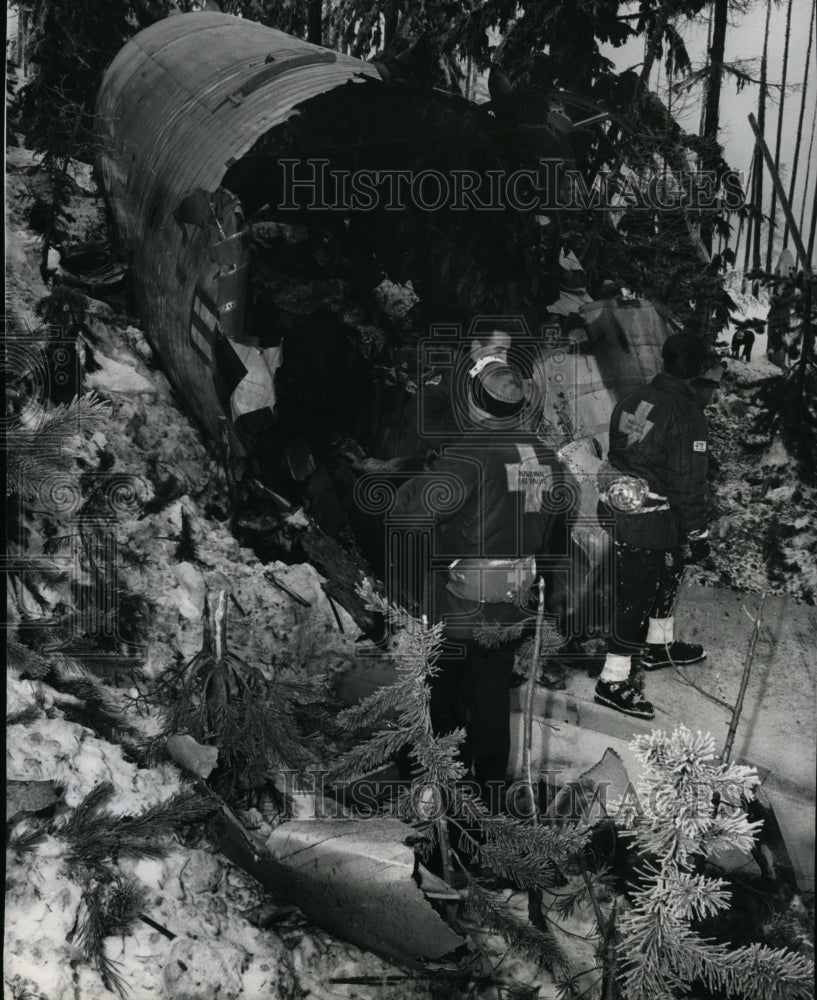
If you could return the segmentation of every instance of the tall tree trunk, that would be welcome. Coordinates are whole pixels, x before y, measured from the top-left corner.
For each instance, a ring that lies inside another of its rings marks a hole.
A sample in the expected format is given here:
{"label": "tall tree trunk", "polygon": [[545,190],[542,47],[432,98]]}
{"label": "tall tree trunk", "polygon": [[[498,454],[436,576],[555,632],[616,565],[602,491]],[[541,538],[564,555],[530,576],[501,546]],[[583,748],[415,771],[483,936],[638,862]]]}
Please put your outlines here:
{"label": "tall tree trunk", "polygon": [[[710,53],[712,45],[714,10],[714,6],[709,7],[707,34],[706,50],[707,56],[707,78],[704,79],[700,113],[698,135],[703,136],[704,134],[705,120],[708,95],[708,77],[711,72]],[[701,160],[699,154],[698,159],[698,167],[702,168]]]}
{"label": "tall tree trunk", "polygon": [[749,196],[749,202],[746,214],[746,241],[744,249],[744,262],[742,286],[742,293],[746,288],[746,276],[749,272],[750,266],[752,240],[754,217],[754,203],[753,205],[756,172],[758,167],[759,151],[755,148],[750,165],[747,189]]}
{"label": "tall tree trunk", "polygon": [[[775,154],[775,168],[779,173],[783,122],[784,118],[790,35],[793,0],[788,0],[786,24],[784,44],[780,102],[777,123]],[[771,273],[775,236],[775,224],[777,197],[777,190],[773,187],[770,213],[766,260],[766,271]]]}
{"label": "tall tree trunk", "polygon": [[399,12],[399,0],[389,0],[384,11],[384,22],[383,45],[384,51],[393,41],[397,31]]}
{"label": "tall tree trunk", "polygon": [[800,233],[804,234],[804,223],[806,206],[808,199],[809,184],[815,135],[815,131],[817,128],[817,109],[815,109],[815,113],[812,125],[811,136],[807,160],[807,169],[804,187],[804,191],[799,222]]}
{"label": "tall tree trunk", "polygon": [[[725,44],[728,9],[728,0],[715,0],[714,8],[711,45],[709,49],[709,71],[707,81],[702,134],[705,160],[702,165],[704,169],[711,169],[716,157],[719,125],[719,111]],[[714,220],[711,213],[707,212],[703,215],[701,227],[701,237],[708,251],[711,251]]]}
{"label": "tall tree trunk", "polygon": [[322,29],[322,23],[323,5],[322,0],[308,0],[307,11],[307,40],[311,43],[319,45],[323,44]]}
{"label": "tall tree trunk", "polygon": [[[761,249],[763,198],[763,186],[764,164],[758,159],[755,177],[755,202],[756,218],[755,223],[752,266],[754,270],[760,270],[762,266]],[[767,0],[767,8],[763,51],[761,63],[760,86],[758,116],[758,125],[761,135],[765,136],[765,117],[767,90],[767,68],[768,42],[771,8],[771,0]],[[753,293],[757,296],[758,284],[756,280],[753,284]]]}
{"label": "tall tree trunk", "polygon": [[[792,170],[788,194],[789,202],[793,209],[794,190],[797,176],[808,85],[809,74],[811,67],[811,52],[815,33],[813,27],[817,18],[817,0],[813,0],[810,24],[812,28],[809,33],[802,89],[801,100]],[[783,248],[787,248],[789,232],[788,222],[784,228]],[[808,179],[807,177],[805,191],[808,191]],[[810,150],[807,165],[810,163]]]}

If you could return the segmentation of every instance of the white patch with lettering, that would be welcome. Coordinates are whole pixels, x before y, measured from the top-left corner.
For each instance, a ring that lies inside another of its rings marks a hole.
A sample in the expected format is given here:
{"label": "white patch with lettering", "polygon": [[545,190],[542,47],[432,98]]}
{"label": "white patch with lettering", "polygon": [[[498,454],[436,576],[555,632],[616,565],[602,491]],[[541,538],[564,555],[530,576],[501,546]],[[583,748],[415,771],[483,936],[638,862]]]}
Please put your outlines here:
{"label": "white patch with lettering", "polygon": [[707,448],[707,441],[693,441],[693,450],[696,452],[706,452]]}

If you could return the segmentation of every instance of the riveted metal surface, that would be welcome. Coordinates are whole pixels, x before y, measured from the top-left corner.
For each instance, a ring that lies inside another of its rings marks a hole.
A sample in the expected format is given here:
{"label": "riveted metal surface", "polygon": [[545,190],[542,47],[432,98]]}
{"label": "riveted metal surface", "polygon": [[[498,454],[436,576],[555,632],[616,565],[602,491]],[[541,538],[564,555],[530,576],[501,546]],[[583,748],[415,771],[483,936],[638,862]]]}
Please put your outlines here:
{"label": "riveted metal surface", "polygon": [[220,410],[209,365],[201,354],[190,349],[191,314],[198,289],[215,299],[219,266],[211,259],[208,240],[200,229],[179,226],[172,215],[184,198],[198,188],[212,193],[218,188],[229,164],[239,159],[268,131],[286,120],[298,104],[363,76],[379,80],[377,70],[367,63],[310,44],[248,20],[210,11],[176,15],[154,24],[130,40],[113,61],[104,78],[97,103],[101,177],[121,245],[132,267],[139,313],[172,378],[206,428],[215,433]]}

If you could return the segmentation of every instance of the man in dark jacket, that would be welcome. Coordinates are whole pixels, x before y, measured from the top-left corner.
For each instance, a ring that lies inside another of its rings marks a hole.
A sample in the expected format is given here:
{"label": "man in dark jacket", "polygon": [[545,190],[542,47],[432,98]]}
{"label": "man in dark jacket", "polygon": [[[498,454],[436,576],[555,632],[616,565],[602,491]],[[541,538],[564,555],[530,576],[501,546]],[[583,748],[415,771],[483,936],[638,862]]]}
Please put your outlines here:
{"label": "man in dark jacket", "polygon": [[[465,726],[468,737],[464,753],[487,800],[497,804],[494,793],[505,779],[510,745],[510,681],[519,637],[487,645],[477,641],[477,633],[489,626],[499,639],[506,628],[530,619],[531,612],[522,606],[538,574],[536,555],[544,552],[559,506],[550,495],[563,481],[558,459],[526,427],[531,425],[521,374],[501,357],[489,356],[478,359],[470,370],[464,403],[472,425],[455,442],[446,446],[431,471],[401,486],[391,517],[402,521],[433,522],[432,557],[439,567],[431,576],[424,606],[431,621],[444,621],[446,646],[438,662],[439,672],[432,680],[430,712],[434,730],[442,734]],[[434,503],[435,486],[440,503]]]}
{"label": "man in dark jacket", "polygon": [[594,695],[597,701],[630,715],[651,719],[655,711],[630,682],[631,656],[641,654],[642,665],[649,670],[673,664],[686,665],[701,661],[707,656],[702,646],[675,640],[672,612],[684,566],[684,544],[689,546],[693,563],[708,555],[708,524],[710,513],[707,479],[708,452],[707,425],[693,382],[721,364],[701,338],[681,333],[668,338],[662,352],[664,370],[647,385],[635,390],[616,406],[611,417],[608,465],[600,474],[600,515],[614,535],[616,581],[613,632],[609,640],[607,658]]}

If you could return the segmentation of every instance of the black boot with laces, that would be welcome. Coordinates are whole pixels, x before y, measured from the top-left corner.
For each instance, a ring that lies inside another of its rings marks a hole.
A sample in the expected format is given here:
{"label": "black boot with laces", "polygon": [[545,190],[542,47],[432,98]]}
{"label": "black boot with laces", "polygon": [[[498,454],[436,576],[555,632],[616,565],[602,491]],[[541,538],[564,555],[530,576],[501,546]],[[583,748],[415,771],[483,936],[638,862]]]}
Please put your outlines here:
{"label": "black boot with laces", "polygon": [[676,640],[669,644],[647,644],[645,653],[641,657],[641,664],[645,670],[653,670],[672,665],[685,666],[697,663],[705,659],[707,654],[701,645]]}
{"label": "black boot with laces", "polygon": [[599,678],[595,690],[595,701],[631,716],[648,719],[653,718],[655,713],[652,704],[644,699],[628,678],[622,681],[606,681]]}

